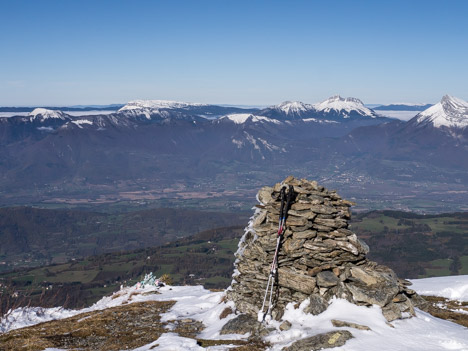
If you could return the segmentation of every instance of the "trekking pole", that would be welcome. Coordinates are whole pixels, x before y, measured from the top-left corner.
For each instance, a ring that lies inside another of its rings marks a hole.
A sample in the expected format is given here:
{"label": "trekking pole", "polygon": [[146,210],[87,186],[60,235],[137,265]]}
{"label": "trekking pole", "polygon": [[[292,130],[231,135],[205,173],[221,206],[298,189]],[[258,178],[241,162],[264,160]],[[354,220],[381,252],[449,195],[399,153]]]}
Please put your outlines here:
{"label": "trekking pole", "polygon": [[285,230],[285,225],[289,208],[292,200],[293,191],[293,187],[291,184],[289,187],[286,206],[283,208],[281,221],[282,221],[281,229],[278,233],[277,244],[274,257],[273,264],[272,262],[273,268],[273,275],[271,288],[268,308],[265,319],[268,323],[271,319],[271,312],[274,306],[273,299],[273,291],[274,281],[277,277],[278,271],[278,260],[279,250],[281,243],[282,238]]}
{"label": "trekking pole", "polygon": [[278,232],[277,243],[275,252],[272,264],[271,263],[269,275],[262,306],[260,311],[258,313],[258,321],[263,322],[267,313],[263,313],[264,310],[268,294],[271,285],[271,292],[273,289],[274,278],[275,270],[275,264],[276,256],[278,248],[278,244],[280,237],[280,233],[282,233],[283,221],[284,204],[285,194],[285,187],[283,187],[280,192],[281,204],[279,217]]}
{"label": "trekking pole", "polygon": [[[271,319],[271,313],[273,306],[273,291],[275,279],[277,274],[278,264],[278,255],[282,237],[285,229],[285,224],[287,217],[287,213],[291,204],[293,198],[294,188],[290,185],[289,187],[286,206],[284,204],[285,193],[286,187],[281,188],[281,204],[279,222],[279,226],[276,247],[272,263],[270,268],[270,272],[261,310],[258,313],[258,321],[261,322],[265,321],[269,322]],[[264,310],[268,294],[270,293],[268,308],[266,313],[263,312]]]}

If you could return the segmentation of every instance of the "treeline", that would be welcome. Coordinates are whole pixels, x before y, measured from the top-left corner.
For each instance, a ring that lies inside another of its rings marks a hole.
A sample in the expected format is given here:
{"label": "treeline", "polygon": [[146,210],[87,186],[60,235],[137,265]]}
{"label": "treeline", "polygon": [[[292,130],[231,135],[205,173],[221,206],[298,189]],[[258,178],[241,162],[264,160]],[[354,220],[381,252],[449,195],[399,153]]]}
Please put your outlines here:
{"label": "treeline", "polygon": [[[354,220],[353,227],[357,234],[367,242],[370,248],[369,258],[392,267],[399,275],[408,278],[415,278],[428,275],[428,269],[437,268],[428,263],[436,260],[447,259],[451,260],[446,274],[458,275],[463,268],[461,260],[462,256],[468,256],[468,213],[455,213],[436,215],[422,215],[410,213],[393,211],[375,211],[370,213],[357,215]],[[369,227],[368,223],[377,221],[383,229],[375,230],[375,224]],[[395,218],[399,221],[391,221]]]}
{"label": "treeline", "polygon": [[38,266],[81,258],[106,252],[114,252],[122,250],[129,250],[159,245],[184,237],[196,234],[210,228],[244,224],[249,215],[240,213],[205,212],[201,211],[165,208],[114,214],[91,212],[76,210],[53,210],[28,207],[15,207],[13,208],[0,208],[0,261],[4,262],[0,267],[0,271],[6,271],[16,268]]}
{"label": "treeline", "polygon": [[[226,288],[230,282],[233,269],[234,253],[237,249],[238,242],[244,231],[246,220],[240,225],[212,229],[159,246],[94,255],[82,260],[71,261],[66,264],[48,266],[41,268],[19,270],[13,273],[0,275],[0,282],[11,289],[33,297],[34,301],[50,305],[61,305],[65,303],[67,307],[76,307],[93,302],[122,284],[126,285],[134,283],[146,273],[152,272],[157,275],[169,274],[176,284],[202,284],[208,288]],[[468,255],[468,213],[433,216],[425,216],[402,212],[379,211],[355,216],[352,225],[352,230],[369,244],[370,248],[369,258],[392,268],[402,278],[416,278],[430,275],[467,274],[466,259]],[[434,267],[434,261],[439,259],[448,262],[445,267]],[[54,287],[45,291],[48,286]]]}
{"label": "treeline", "polygon": [[[232,266],[234,258],[234,251],[243,232],[243,226],[233,226],[207,230],[190,237],[181,239],[173,243],[161,246],[135,250],[110,253],[91,256],[85,259],[33,269],[24,269],[11,273],[0,275],[0,306],[6,312],[9,306],[38,305],[46,307],[55,306],[62,306],[68,308],[76,308],[91,304],[103,296],[119,288],[121,284],[126,285],[133,284],[147,273],[152,272],[159,276],[165,273],[170,275],[175,284],[202,284],[208,288],[224,288],[228,285],[232,272]],[[77,276],[83,276],[79,272],[85,272],[92,278],[85,280],[70,281]]]}

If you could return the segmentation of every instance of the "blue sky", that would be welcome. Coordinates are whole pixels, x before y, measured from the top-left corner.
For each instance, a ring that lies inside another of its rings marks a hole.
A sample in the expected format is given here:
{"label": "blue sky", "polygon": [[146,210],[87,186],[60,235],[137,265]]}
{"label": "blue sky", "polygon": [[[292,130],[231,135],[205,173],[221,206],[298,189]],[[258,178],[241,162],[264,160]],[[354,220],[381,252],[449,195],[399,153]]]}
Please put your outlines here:
{"label": "blue sky", "polygon": [[254,1],[195,0],[191,1],[98,1],[0,0],[0,105],[63,105],[123,103],[133,99],[164,99],[210,103],[268,105],[287,100],[298,100],[313,103],[335,94],[357,97],[368,103],[413,102],[436,102],[446,93],[468,100],[468,1]]}

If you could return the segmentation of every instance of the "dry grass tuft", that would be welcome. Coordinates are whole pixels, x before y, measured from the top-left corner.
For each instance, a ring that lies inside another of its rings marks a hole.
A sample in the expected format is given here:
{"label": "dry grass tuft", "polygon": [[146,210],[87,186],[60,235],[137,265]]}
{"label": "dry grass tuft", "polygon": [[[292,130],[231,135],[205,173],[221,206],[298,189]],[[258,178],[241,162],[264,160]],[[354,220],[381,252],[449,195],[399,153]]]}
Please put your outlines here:
{"label": "dry grass tuft", "polygon": [[38,351],[47,348],[59,348],[89,350],[100,350],[104,351],[119,350],[124,345],[131,349],[143,346],[159,338],[162,333],[166,332],[165,327],[166,323],[160,322],[160,314],[166,312],[176,302],[172,301],[151,301],[131,304],[82,314],[66,319],[39,324],[31,327],[14,330],[8,333],[0,335],[0,350],[17,351],[15,350]]}

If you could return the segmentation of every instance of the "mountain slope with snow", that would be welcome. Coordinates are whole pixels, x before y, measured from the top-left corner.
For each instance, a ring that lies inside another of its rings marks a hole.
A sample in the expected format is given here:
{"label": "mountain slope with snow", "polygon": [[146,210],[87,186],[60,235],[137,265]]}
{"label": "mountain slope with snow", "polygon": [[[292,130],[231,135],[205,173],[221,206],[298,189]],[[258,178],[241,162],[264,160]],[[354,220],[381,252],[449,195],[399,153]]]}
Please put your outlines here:
{"label": "mountain slope with snow", "polygon": [[440,102],[420,113],[415,117],[415,121],[419,124],[431,124],[437,128],[443,127],[454,128],[466,128],[468,125],[468,102],[458,98],[447,95],[445,95]]}
{"label": "mountain slope with snow", "polygon": [[181,109],[190,107],[195,106],[207,106],[209,105],[198,103],[192,103],[182,102],[167,100],[135,100],[129,102],[124,106],[118,110],[119,112],[128,110],[143,109],[155,110],[162,109]]}
{"label": "mountain slope with snow", "polygon": [[312,116],[315,112],[313,105],[304,103],[299,101],[286,101],[281,104],[270,106],[260,111],[259,114],[265,116],[272,118],[284,120],[290,120],[307,118]]}
{"label": "mountain slope with snow", "polygon": [[36,108],[31,112],[27,115],[29,116],[31,121],[43,121],[48,119],[52,119],[63,120],[67,119],[67,115],[61,111],[57,110],[51,110],[43,108]]}
{"label": "mountain slope with snow", "polygon": [[346,119],[354,117],[363,117],[374,118],[378,117],[376,113],[372,110],[366,107],[361,100],[352,97],[344,98],[338,95],[329,98],[319,103],[313,105],[317,112],[322,114],[326,116],[335,117],[340,117]]}
{"label": "mountain slope with snow", "polygon": [[250,114],[232,114],[220,118],[219,121],[224,121],[228,120],[235,123],[236,124],[244,124],[248,122],[268,122],[278,124],[280,123],[280,121],[273,119],[267,118],[267,117]]}
{"label": "mountain slope with snow", "polygon": [[411,280],[413,289],[417,291],[419,294],[443,297],[453,300],[466,301],[468,302],[468,275],[464,275],[460,276],[449,276],[429,278]]}
{"label": "mountain slope with snow", "polygon": [[236,114],[251,113],[256,114],[257,108],[241,108],[233,106],[223,106],[208,104],[182,102],[166,100],[135,100],[130,102],[117,111],[117,114],[132,118],[144,116],[148,119],[168,118],[193,120],[199,118],[212,119],[231,114]]}
{"label": "mountain slope with snow", "polygon": [[303,115],[314,111],[314,109],[312,105],[303,103],[299,101],[286,101],[282,103],[271,107],[269,108],[274,109],[283,113],[287,116],[293,117],[296,116],[301,116]]}

